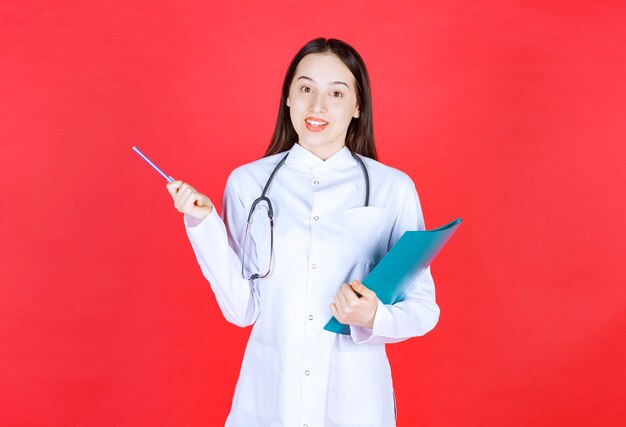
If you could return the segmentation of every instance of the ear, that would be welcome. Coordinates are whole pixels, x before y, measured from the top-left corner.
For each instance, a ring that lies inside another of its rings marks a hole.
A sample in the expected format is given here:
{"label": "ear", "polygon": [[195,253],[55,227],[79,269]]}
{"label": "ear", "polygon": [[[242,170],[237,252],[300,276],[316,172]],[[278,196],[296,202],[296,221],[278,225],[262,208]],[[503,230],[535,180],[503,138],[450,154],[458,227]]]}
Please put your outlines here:
{"label": "ear", "polygon": [[290,102],[289,97],[287,97],[286,104],[287,107],[290,107]]}
{"label": "ear", "polygon": [[359,107],[357,107],[354,114],[353,115],[354,118],[359,118],[360,116],[360,112]]}

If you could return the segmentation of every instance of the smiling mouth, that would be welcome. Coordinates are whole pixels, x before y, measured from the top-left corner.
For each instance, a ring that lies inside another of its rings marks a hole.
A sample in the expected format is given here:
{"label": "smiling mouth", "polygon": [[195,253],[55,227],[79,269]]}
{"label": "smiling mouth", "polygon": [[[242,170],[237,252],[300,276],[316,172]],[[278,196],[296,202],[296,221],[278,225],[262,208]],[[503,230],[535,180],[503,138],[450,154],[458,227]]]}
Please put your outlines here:
{"label": "smiling mouth", "polygon": [[315,118],[306,118],[305,121],[306,127],[309,131],[314,132],[319,132],[325,129],[328,124],[329,123],[321,119]]}
{"label": "smiling mouth", "polygon": [[319,127],[324,126],[328,124],[328,122],[322,120],[310,119],[305,119],[305,122],[313,126]]}

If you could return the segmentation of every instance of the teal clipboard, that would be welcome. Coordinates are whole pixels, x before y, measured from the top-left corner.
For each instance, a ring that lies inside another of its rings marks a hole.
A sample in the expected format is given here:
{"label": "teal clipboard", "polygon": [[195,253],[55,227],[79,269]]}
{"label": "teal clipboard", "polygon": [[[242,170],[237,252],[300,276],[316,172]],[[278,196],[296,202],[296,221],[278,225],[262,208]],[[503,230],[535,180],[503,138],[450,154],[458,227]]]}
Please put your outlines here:
{"label": "teal clipboard", "polygon": [[[458,218],[450,223],[436,229],[420,231],[407,231],[402,236],[362,282],[368,288],[374,291],[383,304],[393,304],[403,300],[409,288],[420,274],[427,268],[461,223],[462,219]],[[341,323],[332,317],[323,329],[328,331],[346,335],[350,335],[350,326]]]}

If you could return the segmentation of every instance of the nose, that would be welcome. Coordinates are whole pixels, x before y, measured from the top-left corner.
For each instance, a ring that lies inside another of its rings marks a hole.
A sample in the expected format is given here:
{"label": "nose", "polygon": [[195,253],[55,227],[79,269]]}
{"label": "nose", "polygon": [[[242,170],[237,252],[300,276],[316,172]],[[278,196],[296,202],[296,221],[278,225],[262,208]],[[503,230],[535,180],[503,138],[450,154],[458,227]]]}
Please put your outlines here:
{"label": "nose", "polygon": [[325,94],[321,92],[317,92],[314,96],[312,100],[311,108],[312,112],[317,112],[322,113],[327,111],[326,100]]}

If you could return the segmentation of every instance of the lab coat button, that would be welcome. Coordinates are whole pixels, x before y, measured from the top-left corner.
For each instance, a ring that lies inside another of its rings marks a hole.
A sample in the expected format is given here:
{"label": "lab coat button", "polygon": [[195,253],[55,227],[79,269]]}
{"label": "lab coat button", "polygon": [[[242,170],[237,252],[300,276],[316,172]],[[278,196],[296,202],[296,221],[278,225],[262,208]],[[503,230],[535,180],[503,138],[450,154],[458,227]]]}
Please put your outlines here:
{"label": "lab coat button", "polygon": [[308,424],[303,424],[303,426],[301,427],[308,427]]}
{"label": "lab coat button", "polygon": [[310,371],[309,370],[305,370],[305,375],[308,376],[310,375]]}
{"label": "lab coat button", "polygon": [[316,264],[312,264],[311,267],[312,269],[316,269],[317,268]]}
{"label": "lab coat button", "polygon": [[317,221],[319,220],[319,216],[314,216],[314,220]]}
{"label": "lab coat button", "polygon": [[308,318],[308,320],[312,321],[314,317],[313,315],[309,315]]}
{"label": "lab coat button", "polygon": [[315,185],[318,185],[320,183],[318,182],[320,181],[317,180],[313,181],[314,186]]}

